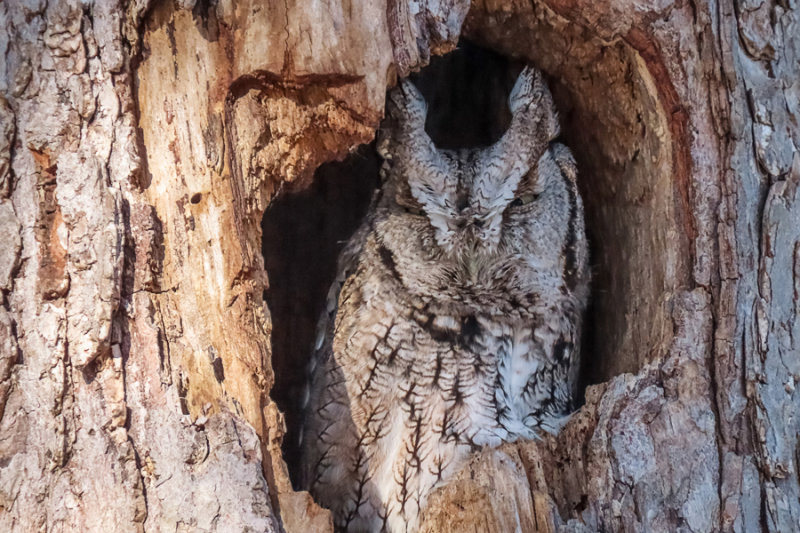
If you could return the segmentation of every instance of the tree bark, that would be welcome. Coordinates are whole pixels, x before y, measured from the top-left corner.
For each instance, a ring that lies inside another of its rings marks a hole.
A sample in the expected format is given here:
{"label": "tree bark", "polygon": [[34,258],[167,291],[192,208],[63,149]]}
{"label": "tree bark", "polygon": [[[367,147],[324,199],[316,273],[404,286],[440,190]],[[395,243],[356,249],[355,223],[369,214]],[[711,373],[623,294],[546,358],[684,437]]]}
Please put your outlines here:
{"label": "tree bark", "polygon": [[561,112],[565,138],[578,158],[597,273],[585,353],[592,382],[583,405],[560,434],[479,453],[456,479],[433,494],[424,516],[422,531],[792,531],[800,528],[799,408],[795,387],[800,378],[800,38],[800,14],[796,1],[650,2],[566,0],[325,3],[261,2],[15,0],[0,8],[0,195],[0,531],[331,531],[331,517],[305,493],[293,491],[280,449],[285,420],[269,396],[274,380],[270,342],[272,321],[262,296],[269,283],[261,250],[261,217],[279,193],[306,188],[319,166],[371,141],[383,114],[385,88],[455,46],[461,35],[491,49],[533,63],[550,77]]}

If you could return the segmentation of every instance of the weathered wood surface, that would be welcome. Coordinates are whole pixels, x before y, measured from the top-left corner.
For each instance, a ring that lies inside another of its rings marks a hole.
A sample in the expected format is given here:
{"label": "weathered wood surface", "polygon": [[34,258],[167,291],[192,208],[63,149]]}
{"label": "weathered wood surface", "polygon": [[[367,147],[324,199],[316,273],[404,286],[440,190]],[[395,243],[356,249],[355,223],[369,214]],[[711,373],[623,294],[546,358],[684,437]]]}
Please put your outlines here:
{"label": "weathered wood surface", "polygon": [[584,194],[600,195],[591,215],[607,244],[599,251],[609,293],[598,297],[602,327],[586,350],[603,378],[629,371],[587,391],[587,403],[559,436],[487,452],[431,500],[423,531],[791,531],[800,528],[798,467],[800,327],[800,13],[796,2],[648,2],[565,0],[513,2],[464,1],[325,3],[289,2],[100,2],[18,0],[0,3],[0,324],[0,531],[325,531],[330,518],[303,493],[292,492],[279,450],[283,422],[268,394],[273,381],[268,336],[272,325],[261,295],[267,283],[260,251],[260,217],[282,184],[306,185],[318,165],[370,140],[381,117],[386,85],[453,46],[461,31],[481,44],[535,63],[551,76],[565,108],[565,132],[582,165]]}
{"label": "weathered wood surface", "polygon": [[382,115],[385,88],[399,68],[403,73],[455,42],[465,13],[438,16],[449,4],[390,6],[382,3],[332,4],[324,10],[303,3],[215,2],[5,1],[0,6],[0,226],[0,416],[0,531],[195,531],[301,531],[329,529],[329,517],[304,495],[292,493],[278,449],[282,422],[268,395],[272,382],[269,347],[270,320],[261,298],[267,282],[260,253],[260,219],[273,193],[285,181],[309,182],[315,166],[371,139]]}

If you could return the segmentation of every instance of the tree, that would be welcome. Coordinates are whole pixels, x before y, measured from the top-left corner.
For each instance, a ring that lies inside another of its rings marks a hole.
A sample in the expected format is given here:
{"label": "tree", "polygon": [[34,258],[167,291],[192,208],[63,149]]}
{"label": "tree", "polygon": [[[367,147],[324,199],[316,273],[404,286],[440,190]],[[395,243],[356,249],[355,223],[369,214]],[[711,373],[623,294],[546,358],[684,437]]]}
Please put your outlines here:
{"label": "tree", "polygon": [[326,531],[330,517],[304,493],[292,490],[280,447],[285,422],[269,395],[274,379],[269,339],[272,321],[262,295],[268,284],[260,244],[262,214],[281,190],[308,186],[317,167],[371,140],[382,117],[386,86],[455,46],[460,34],[506,55],[530,60],[551,78],[563,113],[565,136],[578,157],[598,272],[586,355],[592,362],[585,404],[558,436],[485,451],[453,482],[433,495],[423,530],[558,531],[790,531],[800,527],[797,382],[800,376],[800,154],[800,16],[795,2],[651,2],[543,0],[519,4],[486,0],[413,4],[400,1],[329,4],[324,13],[303,2],[98,2],[18,0],[0,4],[0,186],[0,527],[3,531],[245,530]]}

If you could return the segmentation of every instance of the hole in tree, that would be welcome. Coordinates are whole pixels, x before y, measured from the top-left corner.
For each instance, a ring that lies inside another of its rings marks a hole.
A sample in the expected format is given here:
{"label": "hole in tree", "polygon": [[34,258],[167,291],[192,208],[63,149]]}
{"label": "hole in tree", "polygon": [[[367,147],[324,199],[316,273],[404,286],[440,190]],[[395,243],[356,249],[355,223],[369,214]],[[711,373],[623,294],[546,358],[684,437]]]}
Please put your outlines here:
{"label": "hole in tree", "polygon": [[[432,60],[431,65],[412,77],[428,102],[427,132],[440,148],[455,148],[491,144],[501,136],[511,121],[506,99],[524,62],[531,62],[547,75],[561,118],[561,141],[570,147],[577,161],[591,251],[592,293],[584,327],[582,385],[604,381],[623,371],[636,371],[670,342],[669,297],[685,275],[679,233],[678,192],[671,177],[672,155],[664,114],[634,52],[621,45],[611,47],[582,35],[580,61],[571,61],[577,44],[556,37],[566,30],[542,22],[495,20],[468,20],[467,31],[476,39],[488,42],[506,56],[463,41],[455,52]],[[298,465],[297,435],[301,419],[299,407],[306,367],[316,335],[316,325],[336,270],[336,260],[345,240],[354,232],[366,211],[378,179],[380,160],[371,145],[362,147],[344,161],[320,166],[311,187],[301,192],[285,192],[271,204],[263,219],[263,252],[271,283],[266,298],[273,319],[272,348],[276,382],[271,395],[286,416],[288,430],[283,452],[292,474]],[[528,36],[535,23],[536,38]]]}
{"label": "hole in tree", "polygon": [[300,192],[286,191],[271,203],[262,220],[263,254],[270,284],[265,297],[272,319],[272,364],[276,380],[271,395],[285,416],[287,431],[284,441],[284,456],[290,472],[294,472],[299,460],[297,445],[302,416],[300,403],[306,380],[306,369],[316,336],[317,321],[325,306],[328,290],[335,276],[338,256],[345,243],[361,222],[379,181],[380,160],[373,145],[363,145],[344,161],[325,164],[317,168],[312,185]]}
{"label": "hole in tree", "polygon": [[[357,228],[366,212],[374,190],[379,184],[380,160],[372,143],[359,148],[344,161],[324,164],[316,171],[312,186],[300,192],[285,191],[271,203],[262,220],[263,253],[270,286],[265,295],[272,318],[272,358],[276,381],[271,395],[286,417],[287,432],[284,442],[284,457],[291,472],[295,472],[299,463],[298,437],[302,416],[300,403],[306,378],[305,370],[315,341],[317,321],[324,308],[328,290],[335,276],[337,258],[345,242]],[[429,112],[426,129],[438,147],[453,148],[486,145],[495,142],[508,127],[511,116],[506,104],[508,94],[523,64],[464,42],[454,53],[432,59],[431,65],[411,77],[426,98]]]}

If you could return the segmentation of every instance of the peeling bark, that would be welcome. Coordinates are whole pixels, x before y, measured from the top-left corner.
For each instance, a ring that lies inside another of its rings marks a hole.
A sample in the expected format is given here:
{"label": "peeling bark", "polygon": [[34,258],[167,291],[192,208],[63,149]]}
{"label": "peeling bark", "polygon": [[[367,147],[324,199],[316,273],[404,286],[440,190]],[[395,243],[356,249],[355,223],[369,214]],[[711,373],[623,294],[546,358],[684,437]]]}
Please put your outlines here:
{"label": "peeling bark", "polygon": [[19,0],[0,7],[0,175],[0,529],[92,531],[330,531],[330,516],[302,492],[293,492],[280,451],[285,421],[268,394],[274,381],[269,340],[272,322],[262,296],[268,285],[261,249],[261,217],[276,195],[308,186],[317,167],[371,140],[382,117],[386,87],[455,46],[460,34],[502,53],[534,63],[552,79],[568,142],[578,156],[599,273],[587,353],[591,380],[605,382],[587,389],[586,402],[559,435],[482,452],[453,482],[432,496],[422,531],[792,531],[800,521],[798,417],[800,278],[800,13],[795,2],[649,2],[538,0],[533,2],[463,1],[328,3],[323,11],[302,2],[97,2]]}

